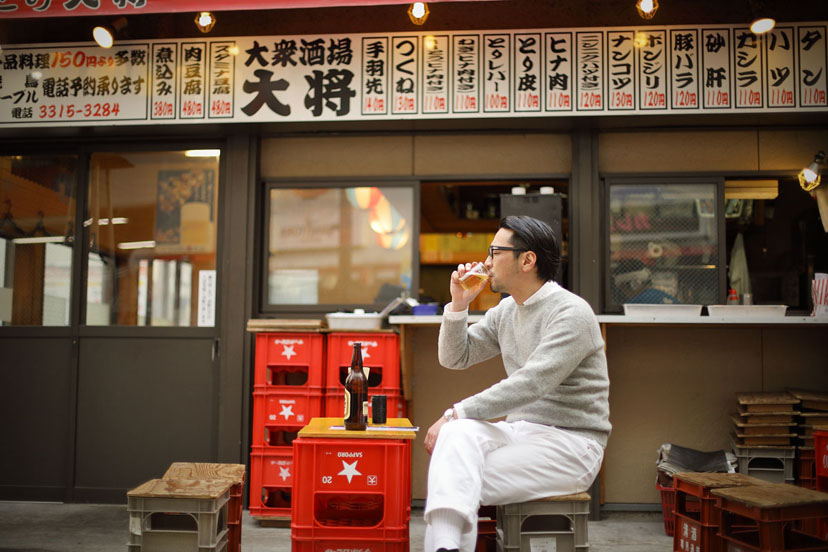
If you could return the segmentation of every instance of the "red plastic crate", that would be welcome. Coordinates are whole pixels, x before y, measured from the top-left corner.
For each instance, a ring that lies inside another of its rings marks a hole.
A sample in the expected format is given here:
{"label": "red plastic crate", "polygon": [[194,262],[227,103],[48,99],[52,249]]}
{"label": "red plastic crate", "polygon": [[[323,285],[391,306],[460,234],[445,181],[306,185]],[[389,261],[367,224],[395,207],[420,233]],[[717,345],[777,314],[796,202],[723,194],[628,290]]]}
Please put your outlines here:
{"label": "red plastic crate", "polygon": [[229,523],[228,521],[228,535],[227,552],[241,552],[241,522]]}
{"label": "red plastic crate", "polygon": [[325,342],[323,334],[306,332],[280,332],[276,333],[256,333],[254,372],[254,384],[259,385],[285,386],[289,388],[298,387],[314,387],[318,389],[323,388],[323,379]]}
{"label": "red plastic crate", "polygon": [[[386,406],[387,418],[407,418],[407,404],[399,389],[395,390],[379,390],[375,388],[369,389],[368,396],[369,405],[372,397],[376,395],[386,395]],[[325,408],[324,412],[326,417],[344,417],[344,387],[340,387],[327,388],[324,396]]]}
{"label": "red plastic crate", "polygon": [[323,394],[321,389],[314,390],[313,388],[271,391],[267,386],[254,386],[253,399],[253,429],[267,426],[278,427],[294,427],[307,425],[311,418],[322,416],[323,411]]}
{"label": "red plastic crate", "polygon": [[393,540],[372,539],[368,538],[356,539],[336,539],[318,540],[310,538],[292,537],[292,552],[329,552],[341,550],[363,550],[367,552],[409,552],[409,538]]}
{"label": "red plastic crate", "polygon": [[291,523],[292,537],[317,541],[355,541],[378,539],[384,541],[407,538],[410,515],[411,492],[410,485],[410,442],[406,440],[383,439],[300,438],[293,442],[294,462],[297,472],[294,482],[294,498]]}
{"label": "red plastic crate", "polygon": [[290,447],[296,438],[301,427],[299,426],[272,426],[256,427],[254,424],[252,435],[252,447],[264,446],[273,447]]}
{"label": "red plastic crate", "polygon": [[688,518],[680,514],[676,514],[675,519],[676,527],[673,545],[673,552],[699,551],[704,552],[719,552],[723,550],[722,540],[717,534],[718,526],[705,526],[698,522]]}
{"label": "red plastic crate", "polygon": [[369,394],[371,389],[391,391],[400,389],[400,374],[399,341],[398,335],[394,333],[352,333],[331,333],[327,335],[327,351],[325,383],[326,388],[344,388],[344,382],[351,363],[354,343],[359,341],[362,345],[363,367],[368,369]]}
{"label": "red plastic crate", "polygon": [[739,473],[691,473],[683,474],[679,473],[674,476],[673,485],[676,492],[674,507],[674,511],[677,517],[680,515],[699,524],[704,527],[718,527],[721,522],[721,513],[717,505],[716,499],[710,492],[718,488],[764,485],[765,481]]}
{"label": "red plastic crate", "polygon": [[[674,536],[675,526],[675,513],[674,511],[676,499],[676,489],[672,487],[667,487],[656,483],[656,488],[660,491],[662,506],[662,510],[665,528],[665,532],[667,536]],[[693,508],[692,504],[698,505],[698,503],[688,503],[688,508],[689,512]]]}
{"label": "red plastic crate", "polygon": [[251,486],[264,487],[292,487],[294,479],[293,447],[253,447],[250,454],[251,474]]}
{"label": "red plastic crate", "polygon": [[804,552],[828,550],[828,542],[803,532],[796,527],[808,526],[808,519],[825,518],[828,511],[828,505],[823,502],[809,502],[819,493],[787,484],[769,484],[763,487],[764,503],[757,503],[741,489],[717,489],[713,491],[722,514],[721,524],[719,534],[727,550],[737,550],[761,552]]}
{"label": "red plastic crate", "polygon": [[284,517],[289,517],[291,513],[293,498],[293,489],[290,487],[254,487],[251,480],[249,510],[251,515],[265,517],[265,516]]}
{"label": "red plastic crate", "polygon": [[815,474],[815,453],[814,449],[800,447],[797,450],[797,461],[796,484],[803,487],[812,489],[816,489]]}
{"label": "red plastic crate", "polygon": [[665,528],[665,532],[667,536],[674,536],[675,530],[675,516],[674,512],[675,500],[675,488],[662,486],[656,483],[656,488],[660,491],[662,507],[662,511]]}
{"label": "red plastic crate", "polygon": [[814,430],[815,475],[819,477],[828,478],[828,431],[822,430]]}

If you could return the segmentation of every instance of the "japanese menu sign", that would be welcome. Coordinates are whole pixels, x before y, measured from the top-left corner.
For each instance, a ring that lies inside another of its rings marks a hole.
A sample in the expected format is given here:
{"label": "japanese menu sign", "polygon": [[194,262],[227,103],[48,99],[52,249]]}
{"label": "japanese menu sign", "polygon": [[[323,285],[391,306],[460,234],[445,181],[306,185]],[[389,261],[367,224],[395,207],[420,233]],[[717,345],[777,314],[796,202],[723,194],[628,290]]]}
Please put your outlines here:
{"label": "japanese menu sign", "polygon": [[432,118],[530,117],[828,110],[828,23],[782,24],[766,35],[757,36],[741,26],[705,26],[458,32],[208,38],[119,43],[109,50],[86,44],[9,46],[0,53],[0,127],[228,122],[276,122]]}

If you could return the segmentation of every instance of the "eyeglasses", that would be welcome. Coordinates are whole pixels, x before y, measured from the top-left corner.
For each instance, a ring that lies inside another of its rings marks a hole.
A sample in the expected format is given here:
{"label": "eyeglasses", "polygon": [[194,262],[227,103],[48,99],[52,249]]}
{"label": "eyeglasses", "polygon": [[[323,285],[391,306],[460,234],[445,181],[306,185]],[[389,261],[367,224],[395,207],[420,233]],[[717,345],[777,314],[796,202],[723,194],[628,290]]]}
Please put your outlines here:
{"label": "eyeglasses", "polygon": [[503,246],[492,246],[494,245],[488,247],[488,256],[493,258],[496,251],[515,251],[524,252],[528,249]]}

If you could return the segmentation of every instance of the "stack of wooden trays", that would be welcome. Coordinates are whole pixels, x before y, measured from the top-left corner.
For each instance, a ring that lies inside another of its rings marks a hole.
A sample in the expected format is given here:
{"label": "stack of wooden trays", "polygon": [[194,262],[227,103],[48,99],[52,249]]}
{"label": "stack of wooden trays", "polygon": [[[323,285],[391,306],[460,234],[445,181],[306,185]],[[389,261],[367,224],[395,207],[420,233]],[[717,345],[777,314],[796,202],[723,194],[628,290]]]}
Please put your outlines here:
{"label": "stack of wooden trays", "polygon": [[798,432],[801,447],[813,449],[814,445],[813,431],[815,426],[823,426],[828,425],[828,393],[824,392],[805,390],[797,390],[795,389],[788,392],[800,401],[800,406]]}
{"label": "stack of wooden trays", "polygon": [[[796,409],[800,402],[798,398],[786,392],[746,392],[737,394],[739,416],[732,416],[735,428],[734,443],[741,446],[759,446],[790,447],[794,446],[797,435],[795,431],[797,424],[796,416],[800,414]],[[811,447],[813,442],[811,437]]]}
{"label": "stack of wooden trays", "polygon": [[799,442],[796,452],[796,485],[816,490],[815,454],[814,431],[828,425],[828,393],[809,390],[789,389],[789,393],[800,400],[800,413],[798,417],[799,424],[797,428]]}

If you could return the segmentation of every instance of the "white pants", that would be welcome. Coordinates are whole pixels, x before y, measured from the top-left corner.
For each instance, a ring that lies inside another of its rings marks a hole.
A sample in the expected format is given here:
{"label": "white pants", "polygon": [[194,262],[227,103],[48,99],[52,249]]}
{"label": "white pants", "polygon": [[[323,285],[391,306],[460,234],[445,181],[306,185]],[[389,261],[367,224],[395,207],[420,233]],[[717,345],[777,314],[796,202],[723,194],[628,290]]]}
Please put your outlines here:
{"label": "white pants", "polygon": [[461,515],[465,520],[460,551],[474,552],[477,535],[477,513],[480,506],[516,503],[550,496],[570,494],[587,491],[599,472],[603,456],[603,448],[593,440],[558,428],[527,422],[501,422],[493,423],[468,419],[458,419],[442,425],[429,465],[427,500],[424,517],[427,524],[424,547],[424,552],[435,552],[431,534],[430,513],[438,509],[450,509]]}

